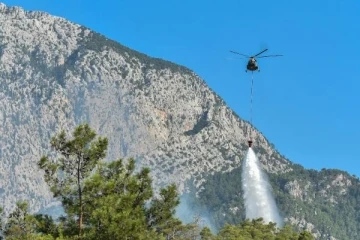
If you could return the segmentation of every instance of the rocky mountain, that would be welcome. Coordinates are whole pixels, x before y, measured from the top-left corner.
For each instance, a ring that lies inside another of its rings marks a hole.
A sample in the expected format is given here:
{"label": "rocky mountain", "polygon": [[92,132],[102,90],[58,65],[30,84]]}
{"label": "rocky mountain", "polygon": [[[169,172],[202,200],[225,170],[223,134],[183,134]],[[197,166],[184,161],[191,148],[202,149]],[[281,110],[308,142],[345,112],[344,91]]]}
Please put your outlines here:
{"label": "rocky mountain", "polygon": [[[86,122],[100,135],[109,137],[108,159],[134,157],[141,166],[151,166],[155,186],[159,187],[175,181],[180,192],[195,191],[200,198],[215,175],[227,176],[237,171],[247,150],[246,140],[249,130],[253,129],[254,149],[265,170],[274,178],[273,186],[275,190],[290,199],[298,199],[304,204],[311,205],[313,200],[320,197],[327,203],[335,205],[348,194],[350,186],[359,186],[359,180],[342,173],[312,179],[291,179],[299,172],[299,167],[283,157],[261,133],[234,113],[217,94],[212,91],[201,78],[189,69],[164,60],[153,58],[132,50],[89,29],[43,12],[27,11],[19,7],[10,7],[0,4],[0,165],[0,203],[7,212],[12,209],[16,200],[27,199],[33,211],[52,206],[54,202],[36,164],[40,157],[50,151],[49,139],[61,129],[71,132],[75,125]],[[312,230],[320,236],[323,230],[315,228],[317,223],[285,211],[287,219],[298,226],[314,226]],[[360,227],[355,230],[360,233]]]}
{"label": "rocky mountain", "polygon": [[[300,229],[306,229],[311,232],[319,239],[358,239],[360,226],[360,204],[360,192],[359,179],[343,171],[332,169],[322,169],[321,171],[309,170],[304,169],[302,166],[293,164],[290,172],[267,173],[269,177],[280,213],[285,219],[285,223],[290,223]],[[218,228],[227,223],[237,224],[245,218],[242,192],[239,188],[239,182],[241,182],[241,169],[237,168],[232,171],[224,173],[216,173],[206,178],[206,182],[201,185],[202,190],[196,200],[190,193],[187,199],[192,199],[189,204],[200,213],[211,213],[211,218],[214,219],[213,224]]]}

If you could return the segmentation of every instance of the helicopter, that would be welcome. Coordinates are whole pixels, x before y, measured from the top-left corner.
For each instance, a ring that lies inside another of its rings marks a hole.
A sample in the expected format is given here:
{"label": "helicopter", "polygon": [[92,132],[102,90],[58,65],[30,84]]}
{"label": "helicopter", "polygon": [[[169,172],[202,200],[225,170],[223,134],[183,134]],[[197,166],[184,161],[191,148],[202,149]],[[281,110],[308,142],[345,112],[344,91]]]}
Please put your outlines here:
{"label": "helicopter", "polygon": [[249,58],[249,60],[247,64],[246,71],[256,71],[260,72],[260,70],[257,63],[256,58],[274,57],[282,56],[284,55],[272,55],[260,56],[260,55],[268,50],[269,49],[264,49],[264,50],[255,55],[251,56],[250,56],[240,53],[230,50],[230,52]]}

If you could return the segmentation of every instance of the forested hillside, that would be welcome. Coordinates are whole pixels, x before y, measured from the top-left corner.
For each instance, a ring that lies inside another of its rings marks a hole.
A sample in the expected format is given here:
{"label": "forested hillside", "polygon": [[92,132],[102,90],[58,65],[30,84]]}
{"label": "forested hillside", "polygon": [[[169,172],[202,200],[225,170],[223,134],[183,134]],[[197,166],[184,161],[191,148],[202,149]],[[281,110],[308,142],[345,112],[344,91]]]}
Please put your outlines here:
{"label": "forested hillside", "polygon": [[[360,204],[360,184],[359,179],[343,171],[328,169],[322,169],[321,171],[307,170],[299,165],[294,165],[291,172],[275,174],[271,173],[268,174],[281,215],[285,217],[287,222],[297,226],[297,229],[306,229],[312,232],[321,239],[327,239],[331,236],[341,239],[357,239],[360,233]],[[193,202],[197,208],[202,208],[204,212],[209,211],[213,213],[214,219],[214,225],[218,228],[222,227],[225,223],[237,224],[245,219],[245,211],[243,203],[243,198],[241,186],[241,169],[237,168],[232,171],[227,173],[217,174],[207,176],[207,180],[201,187],[202,189],[199,194],[198,202]]]}

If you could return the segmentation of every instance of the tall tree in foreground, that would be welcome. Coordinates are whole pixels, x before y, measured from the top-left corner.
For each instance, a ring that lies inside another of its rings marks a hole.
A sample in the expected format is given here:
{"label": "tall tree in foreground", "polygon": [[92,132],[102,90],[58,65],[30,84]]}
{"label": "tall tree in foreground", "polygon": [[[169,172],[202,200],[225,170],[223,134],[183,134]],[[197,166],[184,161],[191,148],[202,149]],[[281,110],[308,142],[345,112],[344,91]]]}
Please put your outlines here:
{"label": "tall tree in foreground", "polygon": [[103,159],[106,155],[108,143],[107,138],[96,137],[95,131],[90,128],[88,124],[83,124],[75,128],[72,139],[68,139],[64,131],[52,138],[51,143],[52,148],[56,151],[59,158],[51,159],[46,156],[42,157],[38,164],[40,168],[44,170],[45,174],[45,180],[50,187],[56,198],[60,198],[69,219],[78,221],[78,234],[81,238],[84,219],[84,206],[86,202],[83,198],[84,180],[88,177],[99,161]]}
{"label": "tall tree in foreground", "polygon": [[163,239],[161,235],[155,232],[152,228],[148,227],[145,215],[146,209],[145,205],[153,196],[150,174],[149,168],[144,168],[135,174],[135,163],[134,159],[129,159],[126,165],[121,159],[108,163],[104,163],[100,164],[95,173],[86,180],[84,191],[89,202],[84,210],[88,220],[85,235],[87,239],[111,239],[115,240],[126,239],[141,240],[151,239],[158,240]]}
{"label": "tall tree in foreground", "polygon": [[51,139],[51,146],[56,150],[58,158],[42,157],[39,163],[40,168],[44,170],[45,179],[55,196],[61,200],[66,214],[57,221],[46,215],[38,215],[32,216],[27,213],[27,205],[19,204],[17,210],[11,215],[12,219],[6,226],[5,234],[13,239],[56,240],[84,239],[88,240],[99,239],[166,240],[191,240],[200,238],[205,240],[226,239],[250,239],[287,240],[312,239],[310,233],[294,234],[290,228],[282,230],[276,229],[274,224],[263,224],[262,219],[244,222],[238,226],[227,225],[215,236],[207,228],[201,230],[199,218],[192,223],[184,224],[175,217],[175,209],[180,202],[178,193],[175,185],[171,183],[167,188],[160,189],[159,196],[153,197],[152,181],[149,168],[143,168],[135,171],[135,159],[129,159],[125,165],[121,159],[106,163],[101,161],[105,156],[108,143],[106,138],[96,138],[95,132],[86,124],[76,127],[72,139],[68,139],[63,131]]}

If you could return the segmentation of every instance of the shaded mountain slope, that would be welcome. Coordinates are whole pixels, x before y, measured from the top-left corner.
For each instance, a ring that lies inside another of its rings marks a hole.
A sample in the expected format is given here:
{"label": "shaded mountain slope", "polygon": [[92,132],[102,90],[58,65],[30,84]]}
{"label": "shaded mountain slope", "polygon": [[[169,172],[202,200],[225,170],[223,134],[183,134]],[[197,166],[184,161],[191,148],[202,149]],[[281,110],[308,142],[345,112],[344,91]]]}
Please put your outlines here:
{"label": "shaded mountain slope", "polygon": [[[311,232],[320,239],[358,239],[360,232],[360,214],[359,210],[360,194],[360,182],[358,178],[343,171],[330,169],[322,169],[321,171],[307,170],[299,165],[293,165],[293,171],[285,173],[268,173],[279,210],[287,223],[291,223],[300,230],[306,229]],[[245,219],[245,211],[243,203],[242,191],[239,187],[241,180],[241,169],[237,168],[230,172],[226,173],[218,173],[208,176],[200,188],[204,189],[198,194],[198,200],[192,203],[194,209],[200,209],[204,212],[211,212],[214,217],[214,225],[218,228],[222,226],[226,223],[239,223]]]}

